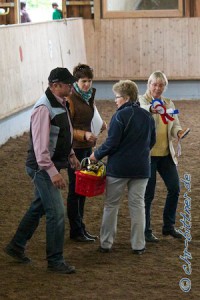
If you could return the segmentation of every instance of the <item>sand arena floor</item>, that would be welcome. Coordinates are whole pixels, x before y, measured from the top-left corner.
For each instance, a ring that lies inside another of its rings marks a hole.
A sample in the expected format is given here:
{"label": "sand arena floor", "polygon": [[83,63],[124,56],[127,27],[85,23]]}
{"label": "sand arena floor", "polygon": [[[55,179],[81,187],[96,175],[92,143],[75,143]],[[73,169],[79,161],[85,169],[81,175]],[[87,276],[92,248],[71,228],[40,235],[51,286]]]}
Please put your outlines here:
{"label": "sand arena floor", "polygon": [[[16,139],[11,139],[0,148],[0,245],[0,299],[42,299],[57,300],[64,299],[85,300],[89,299],[128,300],[150,299],[152,300],[171,299],[179,300],[188,299],[200,300],[200,233],[199,229],[200,223],[199,215],[200,175],[200,124],[199,119],[200,101],[177,101],[176,105],[180,112],[179,117],[183,127],[191,127],[191,132],[182,142],[182,155],[179,159],[179,175],[182,180],[186,174],[191,174],[191,192],[187,192],[191,200],[191,208],[192,226],[191,230],[192,240],[188,245],[187,250],[193,255],[190,261],[192,268],[191,274],[187,275],[183,268],[185,262],[178,257],[182,255],[186,247],[185,240],[179,241],[169,237],[163,237],[161,233],[162,225],[162,215],[166,192],[163,184],[159,177],[153,209],[152,225],[155,233],[160,239],[159,244],[147,244],[147,249],[145,254],[139,257],[132,254],[129,241],[130,227],[130,220],[128,212],[126,193],[122,200],[118,222],[118,231],[113,252],[108,254],[102,254],[97,251],[99,243],[87,244],[81,244],[70,241],[68,223],[66,218],[66,229],[64,253],[67,261],[76,266],[77,273],[72,275],[64,275],[50,274],[46,272],[45,247],[45,219],[43,218],[35,234],[27,246],[27,255],[31,257],[33,261],[31,265],[20,265],[5,255],[2,249],[13,235],[20,220],[27,208],[32,198],[32,184],[25,172],[25,163],[28,140],[28,133]],[[85,222],[89,231],[98,234],[101,222],[103,206],[103,196],[88,198],[85,207]],[[97,105],[104,119],[109,123],[110,118],[116,109],[114,102],[106,101],[97,101]],[[188,191],[182,182],[181,194],[178,209],[176,226],[180,228],[181,212],[184,213],[184,193]],[[191,280],[192,288],[189,293],[184,293],[179,286],[179,282],[183,277]],[[105,139],[106,133],[103,133],[98,142],[98,146]],[[67,189],[63,193],[64,202],[67,194]],[[63,174],[67,181],[67,176],[64,171]]]}

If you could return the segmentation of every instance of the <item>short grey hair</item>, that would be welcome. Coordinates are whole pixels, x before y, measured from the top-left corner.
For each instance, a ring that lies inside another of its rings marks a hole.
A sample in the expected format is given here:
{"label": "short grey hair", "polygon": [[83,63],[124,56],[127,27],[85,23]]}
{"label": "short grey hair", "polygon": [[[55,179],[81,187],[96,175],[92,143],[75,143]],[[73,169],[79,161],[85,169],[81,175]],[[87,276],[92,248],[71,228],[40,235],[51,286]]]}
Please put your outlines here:
{"label": "short grey hair", "polygon": [[129,96],[130,98],[130,102],[136,102],[138,99],[138,87],[135,82],[134,82],[130,80],[120,80],[120,81],[114,84],[112,89],[114,93],[118,93],[123,97]]}

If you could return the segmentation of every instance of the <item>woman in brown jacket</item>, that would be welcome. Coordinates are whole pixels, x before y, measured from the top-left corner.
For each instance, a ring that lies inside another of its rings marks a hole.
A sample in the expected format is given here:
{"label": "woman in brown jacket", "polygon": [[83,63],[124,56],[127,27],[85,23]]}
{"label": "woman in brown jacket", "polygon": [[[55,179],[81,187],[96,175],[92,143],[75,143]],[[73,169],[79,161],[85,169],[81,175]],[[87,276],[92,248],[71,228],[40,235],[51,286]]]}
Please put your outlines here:
{"label": "woman in brown jacket", "polygon": [[[83,64],[79,64],[74,67],[73,74],[77,79],[77,83],[76,81],[73,85],[71,95],[67,98],[70,106],[70,110],[73,128],[74,132],[73,139],[73,147],[76,157],[81,161],[85,158],[90,156],[92,152],[92,147],[96,145],[97,136],[94,135],[91,130],[91,122],[93,118],[94,112],[94,99],[96,90],[92,86],[93,74],[93,70],[87,65]],[[84,208],[85,200],[85,196],[82,196],[75,193],[75,170],[69,167],[68,170],[69,182],[67,204],[67,213],[69,221],[70,227],[70,238],[78,242],[93,242],[96,240],[97,236],[92,235],[87,231],[83,222]],[[102,128],[102,130],[106,129],[106,124],[104,121]]]}

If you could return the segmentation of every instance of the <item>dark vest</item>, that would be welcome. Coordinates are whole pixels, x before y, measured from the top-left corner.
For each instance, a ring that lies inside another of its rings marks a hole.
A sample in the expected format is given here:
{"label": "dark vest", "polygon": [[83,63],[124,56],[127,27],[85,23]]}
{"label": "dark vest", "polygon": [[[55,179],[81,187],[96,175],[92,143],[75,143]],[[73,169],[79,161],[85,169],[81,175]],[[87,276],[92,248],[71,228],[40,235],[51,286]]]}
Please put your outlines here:
{"label": "dark vest", "polygon": [[[58,170],[68,167],[68,156],[70,153],[72,145],[71,142],[72,137],[71,136],[70,127],[67,113],[68,107],[65,109],[56,99],[52,93],[49,88],[48,88],[43,96],[38,100],[33,109],[37,108],[41,105],[45,105],[48,108],[50,117],[50,133],[49,150],[51,158],[55,166]],[[30,143],[28,151],[28,155],[26,163],[27,166],[35,170],[39,168],[36,159],[33,146],[31,125],[30,128]]]}
{"label": "dark vest", "polygon": [[[73,88],[72,93],[68,98],[73,102],[74,108],[74,114],[72,122],[73,124],[73,128],[91,132],[91,123],[94,113],[94,100],[96,89],[93,88],[93,92],[91,98],[90,98],[88,103],[84,100],[81,97]],[[74,139],[73,142],[73,148],[87,148],[92,147],[95,145],[93,143],[86,141],[78,141]]]}

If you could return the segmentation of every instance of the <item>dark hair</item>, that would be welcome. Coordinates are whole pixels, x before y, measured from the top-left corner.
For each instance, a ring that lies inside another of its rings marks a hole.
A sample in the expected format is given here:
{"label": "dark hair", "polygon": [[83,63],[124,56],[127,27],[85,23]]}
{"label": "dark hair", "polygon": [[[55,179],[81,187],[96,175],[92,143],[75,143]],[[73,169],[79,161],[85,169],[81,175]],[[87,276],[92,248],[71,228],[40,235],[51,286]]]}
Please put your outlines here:
{"label": "dark hair", "polygon": [[20,2],[20,5],[21,9],[25,8],[26,7],[26,3],[24,2]]}
{"label": "dark hair", "polygon": [[58,7],[58,4],[55,2],[52,3],[52,8],[57,7]]}
{"label": "dark hair", "polygon": [[73,72],[73,77],[74,75],[77,79],[78,81],[81,78],[87,77],[88,78],[93,79],[93,69],[89,66],[88,65],[79,63],[78,65],[74,67]]}

